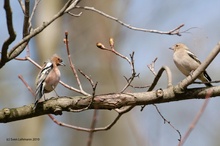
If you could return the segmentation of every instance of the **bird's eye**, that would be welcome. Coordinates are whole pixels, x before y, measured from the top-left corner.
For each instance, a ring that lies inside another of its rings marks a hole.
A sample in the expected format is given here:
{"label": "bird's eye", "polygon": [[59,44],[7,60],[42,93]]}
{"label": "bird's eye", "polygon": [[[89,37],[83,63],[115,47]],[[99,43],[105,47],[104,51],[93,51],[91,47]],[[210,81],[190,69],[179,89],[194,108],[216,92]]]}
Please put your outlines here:
{"label": "bird's eye", "polygon": [[176,44],[176,48],[177,47],[180,45]]}

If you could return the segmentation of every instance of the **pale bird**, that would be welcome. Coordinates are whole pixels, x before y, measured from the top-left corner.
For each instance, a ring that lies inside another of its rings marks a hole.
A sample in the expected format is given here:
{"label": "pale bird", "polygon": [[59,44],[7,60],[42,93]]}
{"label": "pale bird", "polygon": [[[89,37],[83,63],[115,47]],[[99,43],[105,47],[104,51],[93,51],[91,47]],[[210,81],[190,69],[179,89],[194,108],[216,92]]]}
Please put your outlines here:
{"label": "pale bird", "polygon": [[[194,71],[198,68],[201,63],[198,59],[193,53],[189,51],[189,48],[185,45],[181,43],[177,43],[179,44],[175,44],[171,49],[174,51],[173,58],[174,62],[177,67],[185,76],[189,76]],[[211,79],[209,75],[208,75],[206,71],[203,71],[198,77],[198,79],[202,81],[207,87],[211,87],[212,85],[211,83],[207,83],[211,81]]]}

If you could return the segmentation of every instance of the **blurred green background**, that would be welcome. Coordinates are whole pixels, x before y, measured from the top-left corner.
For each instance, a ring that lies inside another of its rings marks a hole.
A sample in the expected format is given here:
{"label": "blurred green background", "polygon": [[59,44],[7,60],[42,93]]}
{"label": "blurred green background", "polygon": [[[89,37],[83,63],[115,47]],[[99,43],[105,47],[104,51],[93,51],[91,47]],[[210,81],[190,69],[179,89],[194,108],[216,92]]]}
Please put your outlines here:
{"label": "blurred green background", "polygon": [[[181,36],[171,36],[134,31],[124,27],[116,22],[90,11],[84,11],[80,17],[73,17],[67,14],[57,20],[36,37],[30,41],[29,46],[32,59],[41,64],[55,53],[61,56],[67,65],[66,67],[60,67],[62,76],[61,80],[70,85],[77,88],[76,81],[69,66],[64,43],[63,42],[65,30],[69,32],[69,42],[72,59],[76,68],[80,69],[98,83],[96,94],[119,92],[126,83],[123,76],[130,77],[131,70],[127,62],[111,53],[101,50],[96,47],[96,43],[100,42],[107,46],[109,38],[113,37],[115,41],[115,49],[122,54],[127,56],[134,51],[136,72],[140,73],[140,77],[135,80],[133,84],[138,86],[151,84],[154,76],[147,67],[157,56],[158,58],[155,68],[157,72],[161,66],[166,65],[171,68],[173,75],[173,83],[176,84],[184,78],[174,65],[172,58],[173,52],[167,49],[178,42],[185,43],[197,56],[202,61],[206,58],[208,54],[220,39],[220,29],[219,25],[220,19],[220,1],[214,0],[210,1],[206,0],[202,1],[196,0],[192,1],[188,0],[183,1],[161,0],[153,1],[129,0],[123,1],[113,0],[109,1],[105,0],[82,0],[79,6],[91,6],[117,18],[133,26],[150,29],[164,30],[165,31],[173,29],[183,23],[185,26],[180,30],[183,31],[192,28]],[[179,134],[161,119],[154,106],[149,105],[140,113],[140,107],[136,107],[120,119],[113,128],[107,131],[95,133],[92,144],[94,146],[111,146],[115,145],[126,146],[173,146],[178,144]],[[0,124],[0,144],[6,146],[16,145],[17,146],[28,146],[49,145],[58,146],[63,145],[68,146],[72,145],[83,146],[87,145],[88,133],[74,130],[58,126],[51,121],[47,115],[39,117],[5,124]],[[39,70],[29,62],[25,62],[13,60],[5,65],[0,71],[0,108],[10,107],[9,108],[27,105],[34,102],[34,99],[28,90],[18,78],[21,74],[31,87],[35,89],[34,82]],[[217,112],[220,110],[220,98],[214,98],[209,101],[208,106],[199,122],[187,140],[185,146],[199,145],[204,146],[210,145],[215,146],[219,145],[220,117]],[[205,100],[189,100],[157,105],[161,112],[181,133],[182,137]],[[48,21],[51,17],[59,11],[66,1],[52,0],[41,1],[38,7],[32,23],[34,28],[40,26],[44,21]],[[65,113],[61,116],[55,116],[59,121],[78,126],[89,128],[92,120],[93,110],[79,113]],[[13,16],[14,27],[17,34],[17,40],[10,46],[12,46],[21,40],[22,34],[23,14],[17,1],[11,1]],[[111,122],[117,114],[113,111],[98,111],[97,127],[105,126]],[[0,25],[1,30],[0,41],[0,45],[4,42],[8,36],[6,27],[5,12],[3,8],[3,1],[0,1],[0,14],[1,18]],[[207,69],[213,80],[219,80],[219,57],[217,57]],[[56,90],[59,95],[68,96],[73,96],[78,94],[58,85]],[[92,93],[91,86],[83,76],[79,75],[82,84],[85,91]],[[40,138],[40,141],[35,142],[31,141],[7,141],[6,138]],[[166,88],[166,79],[164,75],[156,88]],[[147,89],[135,89],[129,88],[127,92],[142,92]],[[52,93],[45,96],[48,98],[56,94]],[[74,10],[74,13],[78,14],[82,10]],[[25,57],[25,51],[18,57]],[[191,85],[191,87],[204,86],[202,85]],[[30,2],[33,8],[34,3]]]}

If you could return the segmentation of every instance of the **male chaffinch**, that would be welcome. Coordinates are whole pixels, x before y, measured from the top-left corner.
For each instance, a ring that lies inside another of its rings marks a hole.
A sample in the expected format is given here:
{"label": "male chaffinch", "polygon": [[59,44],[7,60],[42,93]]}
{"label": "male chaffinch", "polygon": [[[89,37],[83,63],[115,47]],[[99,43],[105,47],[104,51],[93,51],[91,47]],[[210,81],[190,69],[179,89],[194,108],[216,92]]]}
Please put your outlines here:
{"label": "male chaffinch", "polygon": [[35,103],[34,108],[35,109],[39,100],[44,94],[44,93],[48,93],[54,90],[58,83],[59,82],[61,73],[60,72],[58,68],[58,66],[66,66],[61,62],[63,62],[61,58],[57,55],[55,54],[51,57],[50,61],[44,63],[44,65],[40,71],[36,79],[36,91],[35,93],[36,99]]}
{"label": "male chaffinch", "polygon": [[[174,62],[179,70],[186,76],[190,75],[190,73],[198,68],[201,63],[198,59],[193,53],[189,51],[189,48],[185,45],[181,43],[177,43],[179,44],[176,44],[170,49],[174,50],[173,58]],[[211,79],[209,75],[208,75],[206,71],[203,71],[198,77],[198,79],[202,81],[207,87],[211,87],[213,85],[210,83],[206,83],[212,80]]]}

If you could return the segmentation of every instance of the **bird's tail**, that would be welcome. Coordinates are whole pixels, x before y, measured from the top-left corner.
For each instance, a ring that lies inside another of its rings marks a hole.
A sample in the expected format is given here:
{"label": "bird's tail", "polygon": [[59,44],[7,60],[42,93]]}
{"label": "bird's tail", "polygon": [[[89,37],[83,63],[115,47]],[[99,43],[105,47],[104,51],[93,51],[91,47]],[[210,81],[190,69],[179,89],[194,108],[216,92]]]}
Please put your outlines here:
{"label": "bird's tail", "polygon": [[33,110],[34,109],[35,110],[37,106],[39,100],[36,100],[34,104]]}
{"label": "bird's tail", "polygon": [[37,88],[36,92],[35,93],[35,99],[34,108],[32,109],[35,109],[38,103],[38,102],[43,95],[44,94],[42,86],[41,88]]}
{"label": "bird's tail", "polygon": [[204,84],[208,87],[212,87],[213,85],[210,83],[206,83]]}
{"label": "bird's tail", "polygon": [[208,82],[211,82],[211,79],[205,70],[203,73],[204,74],[202,74],[198,77],[207,87],[211,87],[214,86],[210,83]]}

